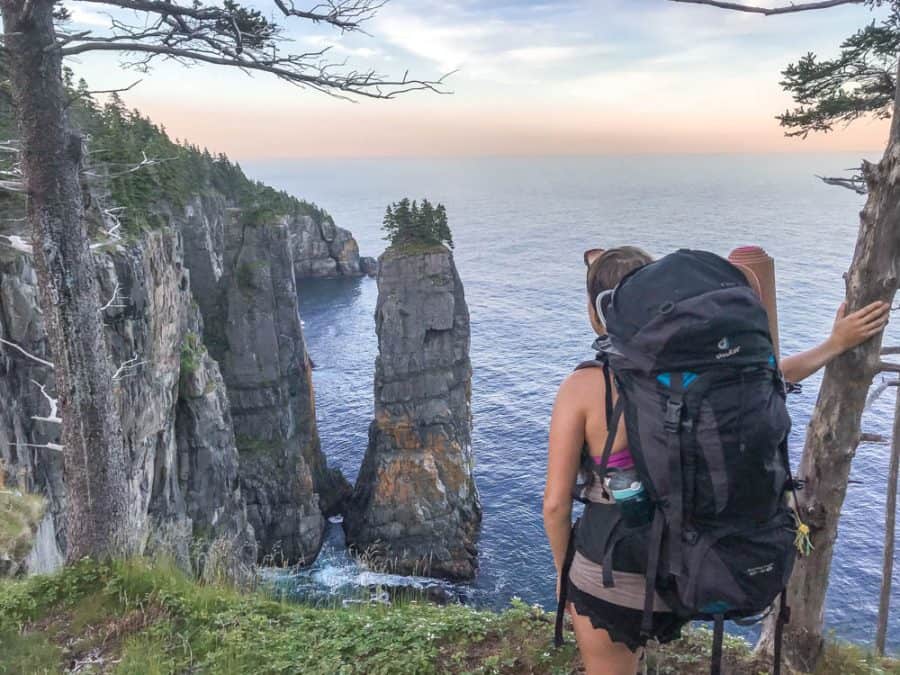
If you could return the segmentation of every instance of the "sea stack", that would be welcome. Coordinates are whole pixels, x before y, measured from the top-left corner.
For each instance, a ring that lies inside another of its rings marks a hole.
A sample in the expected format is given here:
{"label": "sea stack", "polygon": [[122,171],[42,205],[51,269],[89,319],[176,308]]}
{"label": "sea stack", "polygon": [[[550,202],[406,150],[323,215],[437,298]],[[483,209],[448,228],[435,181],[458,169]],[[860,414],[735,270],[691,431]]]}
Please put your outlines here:
{"label": "sea stack", "polygon": [[379,347],[374,380],[375,420],[370,424],[368,448],[343,522],[348,544],[356,553],[393,572],[432,576],[458,580],[473,578],[477,567],[476,543],[481,519],[481,507],[473,476],[471,399],[470,323],[463,287],[449,249],[442,245],[408,247],[393,245],[380,258],[377,279],[379,293],[375,317]]}

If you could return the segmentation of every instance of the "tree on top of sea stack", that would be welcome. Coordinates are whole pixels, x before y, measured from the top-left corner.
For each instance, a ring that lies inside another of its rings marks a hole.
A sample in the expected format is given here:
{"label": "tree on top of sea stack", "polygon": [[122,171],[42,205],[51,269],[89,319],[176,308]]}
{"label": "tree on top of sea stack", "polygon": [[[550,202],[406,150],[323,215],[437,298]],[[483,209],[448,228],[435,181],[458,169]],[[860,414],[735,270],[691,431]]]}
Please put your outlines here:
{"label": "tree on top of sea stack", "polygon": [[[27,217],[32,230],[31,246],[14,241],[14,248],[35,257],[40,296],[53,358],[53,367],[60,408],[62,448],[64,459],[68,502],[67,523],[68,559],[131,554],[139,548],[140,527],[129,520],[129,465],[113,391],[122,368],[111,362],[103,331],[92,249],[83,217],[82,166],[85,145],[81,133],[71,125],[62,66],[63,58],[94,52],[113,52],[123,55],[124,65],[146,72],[157,60],[171,59],[184,64],[207,64],[272,75],[292,84],[341,98],[360,97],[386,99],[417,90],[442,92],[442,80],[391,78],[368,68],[360,70],[328,60],[329,49],[291,51],[292,41],[284,24],[301,22],[328,26],[343,32],[358,32],[383,4],[384,0],[328,0],[299,7],[291,0],[273,0],[272,14],[229,0],[218,2],[151,0],[70,0],[66,7],[56,0],[0,0],[3,24],[3,65],[19,131],[19,142],[0,146],[4,154],[13,153],[18,157],[11,170],[0,173],[0,188],[27,195]],[[68,30],[69,8],[89,3],[107,22],[85,30]],[[153,164],[153,157],[133,169]]]}
{"label": "tree on top of sea stack", "polygon": [[442,204],[432,205],[427,199],[423,199],[421,205],[414,201],[405,198],[387,207],[383,222],[383,228],[385,235],[391,246],[401,248],[415,246],[436,246],[445,245],[450,248],[454,246],[445,208]]}
{"label": "tree on top of sea stack", "polygon": [[[892,302],[899,284],[895,270],[900,250],[900,101],[898,94],[900,38],[900,0],[820,0],[767,7],[714,0],[672,0],[768,16],[824,9],[841,5],[862,5],[870,8],[891,7],[886,20],[867,25],[843,42],[837,57],[822,60],[811,52],[783,70],[782,86],[791,93],[797,106],[778,117],[788,136],[806,137],[811,132],[830,132],[837,124],[846,124],[862,118],[892,119],[886,150],[877,164],[864,161],[856,176],[823,179],[826,183],[844,186],[869,197],[862,211],[854,255],[845,279],[847,311],[853,311],[876,300]],[[814,548],[809,556],[798,559],[787,592],[792,617],[785,629],[784,651],[792,667],[803,672],[814,670],[823,649],[824,604],[841,509],[846,495],[852,459],[860,440],[860,424],[870,384],[881,369],[881,334],[833,360],[827,367],[808,429],[798,477],[807,482],[799,493],[800,517],[810,528]],[[767,621],[758,645],[759,650],[771,651],[774,645],[775,611]]]}

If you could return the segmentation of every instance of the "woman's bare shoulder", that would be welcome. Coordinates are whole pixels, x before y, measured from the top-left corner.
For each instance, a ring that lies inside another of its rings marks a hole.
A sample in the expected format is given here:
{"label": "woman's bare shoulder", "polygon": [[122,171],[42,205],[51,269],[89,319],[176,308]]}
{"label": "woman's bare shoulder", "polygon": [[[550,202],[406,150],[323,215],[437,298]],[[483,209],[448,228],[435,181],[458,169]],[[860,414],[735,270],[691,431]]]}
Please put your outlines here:
{"label": "woman's bare shoulder", "polygon": [[560,385],[558,399],[581,401],[586,401],[586,397],[594,398],[599,394],[603,394],[605,389],[605,383],[601,368],[585,368],[571,372]]}

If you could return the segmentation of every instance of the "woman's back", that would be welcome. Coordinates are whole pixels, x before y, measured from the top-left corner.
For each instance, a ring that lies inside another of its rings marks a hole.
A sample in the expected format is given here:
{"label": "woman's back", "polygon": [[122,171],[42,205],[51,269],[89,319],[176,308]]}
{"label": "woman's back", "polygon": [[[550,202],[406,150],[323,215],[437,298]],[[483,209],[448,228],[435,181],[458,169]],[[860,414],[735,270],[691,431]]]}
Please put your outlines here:
{"label": "woman's back", "polygon": [[[584,421],[584,438],[590,456],[600,459],[609,434],[605,403],[606,391],[605,379],[601,368],[584,368],[571,373],[564,387],[571,390],[566,397],[566,405],[573,405],[580,411]],[[611,452],[613,454],[628,448],[628,441],[623,417],[620,423]],[[616,400],[617,396],[613,385],[612,398],[613,404]]]}

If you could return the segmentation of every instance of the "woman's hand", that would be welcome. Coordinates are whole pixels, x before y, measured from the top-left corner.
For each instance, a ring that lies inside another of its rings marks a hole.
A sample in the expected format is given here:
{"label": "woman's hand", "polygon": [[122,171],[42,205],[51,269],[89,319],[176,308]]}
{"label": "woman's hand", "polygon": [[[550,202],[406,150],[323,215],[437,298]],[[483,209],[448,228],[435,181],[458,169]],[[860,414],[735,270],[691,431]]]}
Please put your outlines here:
{"label": "woman's hand", "polygon": [[887,302],[876,301],[847,316],[845,303],[840,304],[830,336],[825,341],[814,348],[798,354],[783,358],[781,364],[782,371],[786,380],[793,383],[798,383],[824,366],[837,356],[871,338],[883,330],[888,321],[890,306]]}
{"label": "woman's hand", "polygon": [[888,322],[890,305],[881,301],[876,301],[848,315],[846,311],[846,302],[841,304],[838,310],[829,340],[838,354],[857,346],[882,331]]}

